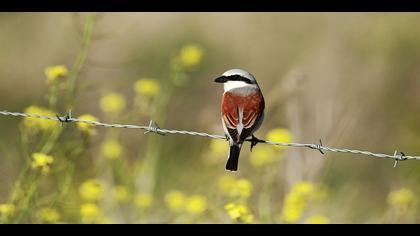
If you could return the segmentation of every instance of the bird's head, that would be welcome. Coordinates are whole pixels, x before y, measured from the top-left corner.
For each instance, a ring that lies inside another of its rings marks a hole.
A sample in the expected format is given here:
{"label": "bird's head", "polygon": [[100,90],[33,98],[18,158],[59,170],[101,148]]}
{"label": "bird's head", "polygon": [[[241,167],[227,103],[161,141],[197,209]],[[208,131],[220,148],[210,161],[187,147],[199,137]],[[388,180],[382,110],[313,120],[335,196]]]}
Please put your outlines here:
{"label": "bird's head", "polygon": [[231,89],[243,87],[258,87],[255,77],[253,75],[246,71],[241,69],[232,69],[225,72],[219,77],[214,80],[215,82],[220,83],[224,83],[224,86],[226,91]]}

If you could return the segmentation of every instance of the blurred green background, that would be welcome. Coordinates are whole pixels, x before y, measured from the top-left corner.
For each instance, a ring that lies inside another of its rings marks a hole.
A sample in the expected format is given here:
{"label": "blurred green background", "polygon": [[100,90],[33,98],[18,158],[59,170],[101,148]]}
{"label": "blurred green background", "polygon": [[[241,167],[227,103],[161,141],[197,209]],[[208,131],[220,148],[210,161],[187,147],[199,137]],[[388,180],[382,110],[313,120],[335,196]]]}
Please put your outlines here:
{"label": "blurred green background", "polygon": [[[221,134],[220,104],[223,88],[212,80],[230,68],[245,68],[257,78],[266,99],[266,119],[256,136],[276,141],[314,143],[321,138],[326,146],[351,148],[391,154],[396,150],[412,155],[420,154],[420,92],[420,14],[416,13],[0,13],[0,110],[24,111],[49,115],[64,114],[71,109],[74,116],[109,122],[145,125],[152,119],[164,128],[199,131]],[[248,143],[243,148],[237,173],[226,172],[227,142],[191,136],[143,134],[140,130],[113,129],[67,124],[62,128],[56,122],[0,116],[0,220],[4,223],[418,223],[417,181],[420,177],[420,162],[412,161],[402,162],[394,169],[392,160],[353,155],[329,153],[323,156],[315,150],[276,148],[260,143],[250,155]]]}

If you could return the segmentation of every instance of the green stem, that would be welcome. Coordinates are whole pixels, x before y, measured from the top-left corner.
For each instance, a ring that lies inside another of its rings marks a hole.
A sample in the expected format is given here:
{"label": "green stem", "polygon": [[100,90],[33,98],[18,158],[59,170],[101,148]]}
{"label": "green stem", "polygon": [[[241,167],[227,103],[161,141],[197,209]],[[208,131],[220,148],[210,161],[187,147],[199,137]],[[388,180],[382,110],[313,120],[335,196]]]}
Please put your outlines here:
{"label": "green stem", "polygon": [[24,221],[29,223],[32,222],[32,207],[34,203],[34,197],[36,194],[36,190],[37,190],[41,174],[39,172],[34,175],[32,179],[28,179],[28,181],[21,182],[24,184],[25,183],[29,183],[29,186],[25,186],[25,192],[23,193],[24,192],[20,193],[25,197],[21,200],[22,207],[24,211],[20,212],[14,221],[14,223],[21,223],[23,219]]}
{"label": "green stem", "polygon": [[[83,66],[87,57],[89,51],[89,47],[91,43],[93,28],[95,24],[96,14],[88,15],[88,19],[86,20],[84,32],[83,37],[81,44],[81,50],[79,54],[76,59],[69,76],[68,85],[68,95],[67,106],[70,110],[73,107],[76,94],[76,82],[81,69]],[[42,153],[49,153],[56,143],[61,134],[63,129],[56,129],[42,148]]]}
{"label": "green stem", "polygon": [[[17,203],[23,192],[26,192],[26,196],[21,200],[23,212],[21,216],[17,217],[16,221],[19,222],[24,218],[28,224],[31,220],[30,213],[30,209],[33,203],[33,198],[36,194],[38,184],[39,176],[32,180],[28,179],[31,175],[31,162],[29,159],[25,165],[24,169],[17,182],[12,192],[11,199],[11,203]],[[96,14],[90,14],[86,20],[84,32],[81,44],[81,50],[74,64],[70,73],[68,83],[67,106],[69,109],[73,107],[76,93],[76,82],[79,74],[86,60],[91,42],[93,30],[96,18]],[[61,134],[63,129],[56,129],[51,135],[41,149],[41,152],[48,154],[55,145]],[[68,172],[73,173],[73,168],[69,168]],[[24,186],[26,182],[30,183],[29,186]],[[22,188],[27,187],[26,190]]]}
{"label": "green stem", "polygon": [[47,154],[50,153],[52,149],[56,143],[62,132],[62,129],[60,128],[55,130],[54,130],[49,139],[42,148],[40,152],[43,153]]}
{"label": "green stem", "polygon": [[[12,192],[10,202],[14,204],[19,198],[20,196],[21,198],[22,192],[23,184],[29,175],[30,169],[30,163],[26,163],[25,166],[24,170],[21,172],[17,182],[16,182]],[[31,161],[26,161],[29,162]]]}
{"label": "green stem", "polygon": [[75,85],[79,74],[86,60],[89,50],[92,39],[93,30],[95,25],[97,14],[93,13],[93,14],[89,15],[85,23],[84,32],[81,44],[81,51],[78,56],[69,75],[68,86],[68,90],[67,99],[68,109],[72,108],[74,100],[76,93]]}
{"label": "green stem", "polygon": [[55,110],[56,110],[57,106],[58,94],[58,85],[55,81],[51,86],[51,89],[49,99],[49,105],[50,109]]}

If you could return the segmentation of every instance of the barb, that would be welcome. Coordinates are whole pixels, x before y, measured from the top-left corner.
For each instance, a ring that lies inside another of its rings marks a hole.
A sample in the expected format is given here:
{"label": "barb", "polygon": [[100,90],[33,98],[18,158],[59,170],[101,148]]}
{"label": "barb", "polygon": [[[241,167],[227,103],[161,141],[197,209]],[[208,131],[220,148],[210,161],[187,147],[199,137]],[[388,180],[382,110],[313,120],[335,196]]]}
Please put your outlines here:
{"label": "barb", "polygon": [[146,134],[147,134],[151,132],[162,135],[165,135],[165,133],[161,132],[159,127],[156,122],[155,123],[152,119],[149,124],[148,129],[143,133]]}
{"label": "barb", "polygon": [[323,146],[322,141],[323,140],[319,139],[319,144],[312,144],[310,148],[313,149],[318,150],[321,154],[325,155],[325,153],[322,148]]}
{"label": "barb", "polygon": [[57,118],[60,123],[60,127],[63,127],[63,124],[66,123],[70,123],[72,118],[71,115],[71,109],[68,114],[66,116],[62,117],[61,117],[58,115],[56,115]]}
{"label": "barb", "polygon": [[[62,117],[58,116],[45,116],[34,114],[16,112],[0,111],[0,115],[19,117],[26,117],[42,119],[53,120],[60,122],[60,127],[65,123],[83,123],[108,128],[114,128],[137,129],[145,130],[144,134],[153,133],[163,135],[168,134],[189,135],[217,139],[222,139],[226,140],[226,136],[193,131],[161,129],[157,124],[157,123],[151,120],[148,126],[123,124],[112,124],[95,121],[84,120],[71,117],[71,111],[66,115]],[[400,161],[411,160],[420,160],[420,156],[414,156],[406,155],[402,152],[395,151],[393,155],[379,153],[375,153],[368,151],[359,150],[343,148],[333,148],[324,146],[321,140],[316,144],[294,143],[272,142],[274,141],[259,140],[258,143],[262,143],[270,145],[300,148],[306,148],[319,151],[323,156],[326,152],[341,153],[345,153],[359,155],[364,155],[369,157],[386,158],[395,160],[394,169]],[[253,139],[246,139],[250,143]]]}
{"label": "barb", "polygon": [[406,155],[402,152],[401,151],[398,155],[397,149],[394,153],[394,157],[395,161],[394,164],[394,168],[396,168],[396,167],[400,160],[401,161],[407,160]]}

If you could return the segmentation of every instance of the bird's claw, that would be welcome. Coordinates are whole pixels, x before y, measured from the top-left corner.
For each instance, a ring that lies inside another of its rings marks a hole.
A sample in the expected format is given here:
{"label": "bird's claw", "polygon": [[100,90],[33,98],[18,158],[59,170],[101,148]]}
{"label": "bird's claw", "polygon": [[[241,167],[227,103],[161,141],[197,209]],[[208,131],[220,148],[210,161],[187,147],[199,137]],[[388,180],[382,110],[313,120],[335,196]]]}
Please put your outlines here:
{"label": "bird's claw", "polygon": [[252,136],[250,150],[251,153],[254,146],[255,146],[262,141],[263,140],[261,140],[257,138],[253,135]]}

